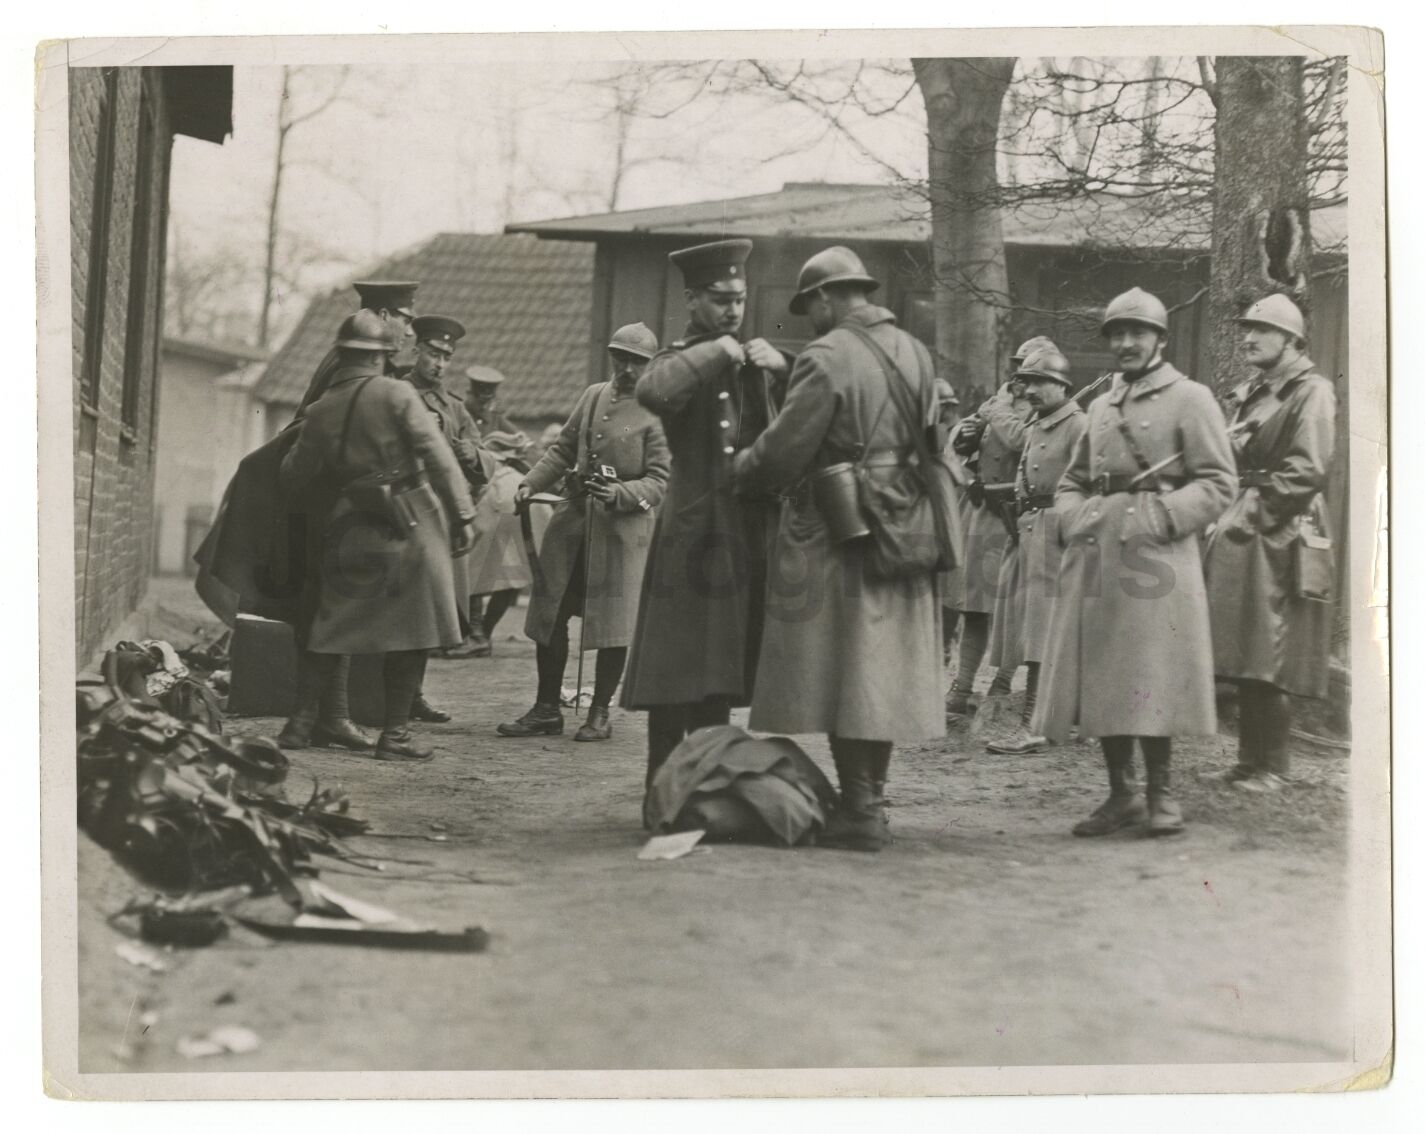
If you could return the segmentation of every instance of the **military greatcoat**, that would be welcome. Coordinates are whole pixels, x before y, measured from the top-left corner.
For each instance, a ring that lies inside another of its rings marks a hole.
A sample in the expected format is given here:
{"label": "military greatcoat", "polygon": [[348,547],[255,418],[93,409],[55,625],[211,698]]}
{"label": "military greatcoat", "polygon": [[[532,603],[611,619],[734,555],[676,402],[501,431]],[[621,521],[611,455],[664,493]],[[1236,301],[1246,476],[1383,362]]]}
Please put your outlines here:
{"label": "military greatcoat", "polygon": [[[1235,464],[1222,412],[1210,391],[1164,362],[1130,382],[1116,374],[1108,393],[1091,403],[1086,429],[1058,486],[1055,505],[1065,546],[1060,569],[1060,593],[1053,606],[1033,728],[1052,739],[1066,739],[1076,720],[1082,736],[1167,736],[1212,734],[1216,731],[1212,647],[1198,536],[1228,507],[1236,488]],[[1123,483],[1142,472],[1134,447],[1149,467],[1173,457],[1157,476],[1164,491],[1104,491],[1103,476]]]}
{"label": "military greatcoat", "polygon": [[479,447],[480,431],[462,401],[439,385],[423,385],[414,378],[414,367],[401,367],[396,374],[408,380],[449,445],[466,480],[476,507],[476,531],[475,544],[470,553],[453,559],[453,579],[462,619],[468,620],[469,595],[480,593],[475,580],[489,557],[490,540],[480,521],[492,514],[493,508],[484,502],[499,463],[494,456]]}
{"label": "military greatcoat", "polygon": [[[589,560],[584,570],[583,643],[589,649],[627,646],[632,639],[642,581],[658,507],[666,491],[671,460],[661,421],[637,402],[632,390],[619,390],[611,383],[599,383],[584,391],[560,434],[524,479],[535,493],[568,488],[568,498],[554,509],[540,549],[539,564],[525,625],[526,634],[537,643],[549,644],[559,610],[587,541]],[[581,480],[600,465],[612,466],[619,475],[611,507],[586,495]]]}
{"label": "military greatcoat", "polygon": [[1306,515],[1324,487],[1334,448],[1335,395],[1330,381],[1318,373],[1309,358],[1302,358],[1234,391],[1232,424],[1253,423],[1234,440],[1242,488],[1214,530],[1207,544],[1205,566],[1211,612],[1216,673],[1222,678],[1261,680],[1295,695],[1324,696],[1327,690],[1334,604],[1297,597],[1293,553]]}
{"label": "military greatcoat", "polygon": [[[450,547],[451,527],[474,517],[473,501],[454,454],[411,384],[370,367],[350,366],[335,371],[324,394],[308,408],[296,441],[282,462],[281,477],[285,487],[296,488],[323,480],[330,483],[337,499],[324,533],[319,598],[306,647],[317,653],[356,654],[425,649],[454,645],[462,640]],[[353,483],[368,483],[377,475],[390,484],[400,531],[352,496]]]}
{"label": "military greatcoat", "polygon": [[712,334],[689,329],[688,336],[654,356],[635,388],[638,402],[661,419],[673,461],[667,496],[658,514],[644,577],[622,701],[625,708],[692,703],[717,695],[743,706],[750,701],[762,631],[767,558],[776,525],[778,500],[769,494],[735,495],[732,467],[734,454],[752,445],[774,415],[779,394],[772,374],[751,364],[734,364]]}
{"label": "military greatcoat", "polygon": [[1004,389],[982,404],[977,413],[985,422],[979,449],[978,476],[992,497],[977,505],[964,497],[961,516],[965,539],[965,564],[960,576],[963,584],[963,596],[958,610],[989,614],[994,610],[1003,556],[1010,542],[1009,531],[1001,506],[1012,501],[1012,487],[1024,439],[1024,433],[1030,405],[1021,399],[1012,399]]}
{"label": "military greatcoat", "polygon": [[992,623],[990,661],[992,666],[1016,665],[1023,662],[1042,662],[1047,643],[1050,605],[1058,589],[1061,552],[1057,514],[1054,509],[1054,492],[1070,461],[1075,444],[1086,428],[1087,419],[1078,403],[1071,400],[1045,416],[1033,418],[1028,424],[1016,484],[1018,541],[1005,554]]}
{"label": "military greatcoat", "polygon": [[834,543],[804,477],[818,468],[858,458],[863,443],[869,451],[866,474],[891,483],[902,476],[914,450],[912,426],[892,401],[882,414],[894,375],[887,375],[873,352],[847,324],[863,327],[900,368],[915,393],[921,427],[929,431],[936,418],[933,366],[926,348],[896,327],[890,311],[870,305],[854,310],[839,326],[810,344],[796,360],[783,410],[762,437],[735,462],[739,486],[749,490],[796,487],[782,507],[770,576],[767,616],[749,724],[754,730],[796,734],[818,732],[849,738],[900,741],[944,736],[945,726],[940,676],[943,639],[933,572],[891,580],[864,577],[865,542]]}

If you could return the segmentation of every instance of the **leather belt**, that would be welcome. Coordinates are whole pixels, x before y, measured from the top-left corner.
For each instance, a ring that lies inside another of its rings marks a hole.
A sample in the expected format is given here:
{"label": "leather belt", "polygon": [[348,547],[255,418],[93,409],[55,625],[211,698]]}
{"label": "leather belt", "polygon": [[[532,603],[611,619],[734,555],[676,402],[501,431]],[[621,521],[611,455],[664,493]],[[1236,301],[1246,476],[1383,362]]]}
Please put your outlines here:
{"label": "leather belt", "polygon": [[1022,507],[1026,510],[1048,510],[1054,508],[1055,498],[1055,493],[1032,494],[1022,498]]}
{"label": "leather belt", "polygon": [[348,488],[353,487],[383,485],[389,486],[392,493],[397,494],[411,491],[429,482],[424,469],[417,467],[382,470],[363,474],[346,483]]}
{"label": "leather belt", "polygon": [[1126,493],[1147,492],[1159,491],[1160,483],[1155,477],[1141,477],[1137,474],[1115,473],[1095,476],[1090,483],[1090,490],[1093,495],[1107,496]]}
{"label": "leather belt", "polygon": [[1239,473],[1239,479],[1241,486],[1245,488],[1270,486],[1271,482],[1271,474],[1263,470],[1244,470]]}
{"label": "leather belt", "polygon": [[984,485],[984,498],[986,505],[997,506],[1014,501],[1016,492],[1015,486],[1012,483],[1008,484]]}

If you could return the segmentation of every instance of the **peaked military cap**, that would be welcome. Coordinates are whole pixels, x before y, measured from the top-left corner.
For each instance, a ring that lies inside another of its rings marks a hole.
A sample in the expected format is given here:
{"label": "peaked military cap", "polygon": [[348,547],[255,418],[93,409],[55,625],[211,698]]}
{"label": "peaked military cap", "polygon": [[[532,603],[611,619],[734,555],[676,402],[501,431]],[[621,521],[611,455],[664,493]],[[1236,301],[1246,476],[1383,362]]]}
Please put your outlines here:
{"label": "peaked military cap", "polygon": [[357,281],[352,285],[360,298],[362,307],[377,311],[384,309],[397,312],[410,317],[414,317],[414,296],[419,283],[411,281]]}
{"label": "peaked military cap", "polygon": [[480,365],[471,365],[465,372],[467,378],[473,383],[492,386],[497,385],[505,381],[505,376],[499,371],[491,367]]}
{"label": "peaked military cap", "polygon": [[446,353],[454,353],[455,345],[466,333],[464,325],[454,318],[438,315],[424,315],[413,318],[412,327],[417,342],[425,342],[442,349]]}
{"label": "peaked military cap", "polygon": [[669,259],[681,271],[686,288],[714,288],[718,285],[746,279],[745,265],[753,246],[752,241],[747,239],[732,239],[698,245],[670,253]]}

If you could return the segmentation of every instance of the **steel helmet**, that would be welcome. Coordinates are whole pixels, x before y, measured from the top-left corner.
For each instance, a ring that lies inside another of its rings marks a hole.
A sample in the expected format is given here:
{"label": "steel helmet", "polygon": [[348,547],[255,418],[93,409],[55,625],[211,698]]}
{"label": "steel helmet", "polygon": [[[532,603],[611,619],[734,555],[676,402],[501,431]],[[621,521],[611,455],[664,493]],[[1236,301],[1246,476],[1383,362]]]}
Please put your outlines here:
{"label": "steel helmet", "polygon": [[1031,355],[1042,350],[1057,350],[1056,344],[1046,336],[1040,335],[1023,342],[1011,356],[1011,362],[1017,366]]}
{"label": "steel helmet", "polygon": [[1168,332],[1168,318],[1165,306],[1157,297],[1135,287],[1119,295],[1108,304],[1101,323],[1101,333],[1107,333],[1111,324],[1118,322],[1135,323],[1151,327],[1164,333]]}
{"label": "steel helmet", "polygon": [[794,314],[805,314],[807,300],[812,292],[829,284],[854,282],[864,285],[867,291],[875,291],[880,283],[868,274],[859,256],[851,250],[843,246],[832,246],[812,256],[802,268],[798,278],[797,291],[789,303],[789,309]]}
{"label": "steel helmet", "polygon": [[959,405],[959,399],[949,381],[938,376],[934,381],[934,387],[937,403],[943,405],[950,404]]}
{"label": "steel helmet", "polygon": [[1303,314],[1296,304],[1285,294],[1275,293],[1253,304],[1236,321],[1240,324],[1257,324],[1283,331],[1302,339],[1306,338]]}
{"label": "steel helmet", "polygon": [[395,328],[374,311],[362,309],[344,319],[339,329],[336,343],[337,347],[357,350],[393,352],[399,348]]}
{"label": "steel helmet", "polygon": [[639,322],[623,326],[614,332],[608,345],[608,350],[615,350],[649,360],[660,349],[656,335],[644,324]]}
{"label": "steel helmet", "polygon": [[1067,388],[1072,388],[1072,381],[1070,375],[1071,366],[1068,359],[1055,347],[1036,351],[1030,354],[1016,371],[1015,378],[1040,378],[1049,379],[1060,383]]}

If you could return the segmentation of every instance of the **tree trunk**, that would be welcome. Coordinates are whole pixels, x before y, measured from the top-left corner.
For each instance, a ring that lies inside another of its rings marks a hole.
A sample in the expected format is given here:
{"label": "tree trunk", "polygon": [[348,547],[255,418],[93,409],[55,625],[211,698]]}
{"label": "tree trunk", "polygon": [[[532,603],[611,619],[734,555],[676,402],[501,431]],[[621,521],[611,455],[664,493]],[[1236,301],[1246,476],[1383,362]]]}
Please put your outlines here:
{"label": "tree trunk", "polygon": [[1221,393],[1248,377],[1248,368],[1240,360],[1235,320],[1249,304],[1274,292],[1286,293],[1309,315],[1311,244],[1302,58],[1296,57],[1222,57],[1217,58],[1213,96],[1216,104],[1214,213],[1207,315],[1209,375],[1198,375]]}
{"label": "tree trunk", "polygon": [[290,128],[288,112],[290,69],[284,65],[282,89],[279,102],[277,144],[273,181],[268,207],[262,298],[259,314],[258,347],[265,348],[269,345],[270,327],[270,312],[275,284],[275,265],[278,234],[280,197],[284,167],[286,138]]}
{"label": "tree trunk", "polygon": [[998,193],[997,148],[1001,110],[1015,65],[1014,58],[913,59],[916,80],[926,106],[935,313],[937,370],[953,384],[966,412],[999,383],[1008,288]]}

